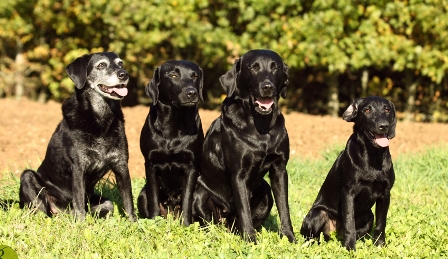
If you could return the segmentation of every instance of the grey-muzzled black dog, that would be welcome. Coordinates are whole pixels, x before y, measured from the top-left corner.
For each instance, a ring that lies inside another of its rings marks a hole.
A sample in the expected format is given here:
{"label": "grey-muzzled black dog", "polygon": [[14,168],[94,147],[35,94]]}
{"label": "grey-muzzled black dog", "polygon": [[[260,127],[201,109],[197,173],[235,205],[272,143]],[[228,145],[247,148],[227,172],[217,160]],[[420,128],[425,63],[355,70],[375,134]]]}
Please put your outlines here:
{"label": "grey-muzzled black dog", "polygon": [[281,234],[287,237],[290,242],[296,242],[291,222],[288,201],[288,177],[286,167],[289,157],[289,140],[285,125],[284,118],[279,109],[278,100],[286,97],[286,87],[288,83],[288,68],[278,54],[269,50],[251,50],[239,58],[233,65],[232,69],[220,77],[220,82],[227,94],[227,98],[223,102],[221,116],[214,121],[207,133],[205,138],[201,160],[201,171],[193,199],[193,213],[194,219],[203,222],[224,222],[229,229],[235,221],[238,230],[246,240],[256,242],[256,229],[268,218],[273,204],[273,200],[270,185],[262,178],[269,172],[273,192],[281,220]]}
{"label": "grey-muzzled black dog", "polygon": [[146,94],[152,98],[153,102],[141,132],[140,143],[141,151],[145,159],[146,183],[138,198],[138,208],[141,215],[146,218],[153,218],[157,216],[166,216],[169,212],[178,217],[182,211],[183,223],[188,226],[192,220],[191,208],[192,204],[192,196],[199,173],[199,164],[204,137],[201,121],[198,112],[198,104],[199,100],[203,101],[202,93],[203,87],[203,73],[201,68],[192,62],[183,60],[171,60],[163,64],[155,70],[154,75],[146,87]]}
{"label": "grey-muzzled black dog", "polygon": [[343,114],[343,119],[349,122],[354,122],[354,130],[347,143],[345,150],[340,153],[324,182],[311,209],[304,219],[300,233],[307,238],[318,238],[323,231],[325,239],[329,239],[331,231],[337,231],[344,236],[343,245],[348,249],[356,249],[356,239],[370,233],[374,223],[374,217],[371,208],[376,203],[375,215],[376,221],[373,238],[377,245],[385,244],[385,233],[386,219],[390,201],[390,191],[394,183],[395,176],[389,148],[389,139],[394,138],[397,120],[393,103],[381,97],[368,97],[355,100]]}
{"label": "grey-muzzled black dog", "polygon": [[49,142],[45,157],[37,171],[27,169],[21,174],[20,193],[20,207],[28,206],[35,207],[44,212],[49,216],[69,208],[77,219],[84,219],[87,210],[102,217],[113,211],[113,205],[110,200],[94,192],[95,185],[110,169],[114,172],[126,213],[130,220],[136,220],[131,190],[131,182],[128,167],[128,143],[125,135],[124,120],[120,101],[127,93],[128,73],[123,67],[123,61],[113,52],[104,52],[85,55],[78,58],[66,67],[66,72],[76,85],[75,93],[65,100],[62,106],[63,119],[57,127]]}

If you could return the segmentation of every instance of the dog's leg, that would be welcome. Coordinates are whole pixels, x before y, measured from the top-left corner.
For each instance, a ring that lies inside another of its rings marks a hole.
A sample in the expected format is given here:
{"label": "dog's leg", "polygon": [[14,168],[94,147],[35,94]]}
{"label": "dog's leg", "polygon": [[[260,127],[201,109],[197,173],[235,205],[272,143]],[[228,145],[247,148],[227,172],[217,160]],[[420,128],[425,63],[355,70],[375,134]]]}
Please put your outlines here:
{"label": "dog's leg", "polygon": [[90,210],[93,216],[94,215],[98,215],[98,217],[105,217],[108,215],[112,215],[114,210],[114,207],[112,201],[104,197],[100,196],[96,194],[94,194],[89,197]]}
{"label": "dog's leg", "polygon": [[141,201],[138,206],[139,206],[139,210],[143,217],[148,218],[154,218],[161,215],[160,206],[159,208],[160,198],[160,191],[159,180],[153,167],[152,163],[148,161],[145,161],[146,184],[144,188],[140,194],[139,198]]}
{"label": "dog's leg", "polygon": [[370,210],[363,215],[357,218],[356,219],[356,224],[355,222],[357,234],[357,238],[362,238],[372,230],[374,220],[374,216],[372,212]]}
{"label": "dog's leg", "polygon": [[376,240],[376,245],[379,246],[383,245],[385,242],[385,232],[387,213],[389,208],[390,202],[390,193],[388,190],[387,192],[383,197],[378,199],[376,202],[375,217],[376,215],[376,225],[374,231],[374,240]]}
{"label": "dog's leg", "polygon": [[260,184],[252,193],[252,197],[250,203],[252,218],[253,225],[256,230],[259,227],[265,222],[269,215],[273,205],[273,198],[271,193],[271,189],[268,183],[264,179]]}
{"label": "dog's leg", "polygon": [[19,197],[20,199],[19,204],[20,208],[24,208],[25,206],[29,206],[32,208],[37,208],[45,213],[49,216],[51,216],[51,211],[46,200],[46,190],[41,186],[36,178],[34,171],[30,170],[26,170],[21,174],[20,181]]}
{"label": "dog's leg", "polygon": [[71,169],[72,173],[72,177],[73,207],[73,211],[74,215],[77,220],[83,220],[85,219],[86,209],[85,211],[86,203],[86,189],[84,175],[84,170],[74,165],[73,165]]}
{"label": "dog's leg", "polygon": [[281,223],[281,233],[288,238],[289,242],[297,242],[295,238],[291,221],[288,200],[288,177],[286,169],[286,164],[283,164],[279,166],[273,166],[270,172],[270,178],[274,197],[279,214]]}
{"label": "dog's leg", "polygon": [[190,225],[192,220],[192,204],[193,198],[192,198],[198,175],[198,171],[193,168],[190,170],[191,171],[186,173],[182,180],[182,206],[183,220],[183,224],[186,226]]}
{"label": "dog's leg", "polygon": [[235,205],[236,205],[238,217],[238,221],[240,226],[240,231],[244,239],[247,241],[256,243],[256,232],[252,223],[251,217],[250,204],[250,193],[245,180],[244,182],[244,178],[238,176],[242,173],[237,173],[233,175],[231,180]]}
{"label": "dog's leg", "polygon": [[308,213],[304,219],[301,228],[300,232],[305,238],[309,239],[314,238],[318,238],[321,232],[323,232],[325,241],[329,241],[331,232],[336,230],[336,221],[331,219],[328,212],[323,209],[317,208],[312,208]]}
{"label": "dog's leg", "polygon": [[344,233],[344,246],[349,250],[356,250],[356,231],[354,211],[354,198],[349,192],[346,188],[342,187],[341,191],[342,213],[342,218]]}
{"label": "dog's leg", "polygon": [[125,211],[129,220],[132,221],[136,221],[137,219],[134,209],[132,191],[131,181],[128,167],[127,162],[126,158],[126,163],[122,163],[111,169],[115,175],[118,188],[120,192],[120,195],[122,199]]}
{"label": "dog's leg", "polygon": [[208,193],[202,186],[198,184],[195,189],[192,199],[193,200],[192,205],[192,216],[194,221],[199,221],[202,226],[208,223],[211,223],[213,219],[217,220],[216,215],[214,215],[213,210],[211,207],[215,205],[209,203],[213,203],[210,198],[209,194]]}
{"label": "dog's leg", "polygon": [[137,206],[139,214],[144,218],[150,218],[150,214],[148,208],[148,203],[147,188],[147,184],[145,184],[142,189],[137,199]]}

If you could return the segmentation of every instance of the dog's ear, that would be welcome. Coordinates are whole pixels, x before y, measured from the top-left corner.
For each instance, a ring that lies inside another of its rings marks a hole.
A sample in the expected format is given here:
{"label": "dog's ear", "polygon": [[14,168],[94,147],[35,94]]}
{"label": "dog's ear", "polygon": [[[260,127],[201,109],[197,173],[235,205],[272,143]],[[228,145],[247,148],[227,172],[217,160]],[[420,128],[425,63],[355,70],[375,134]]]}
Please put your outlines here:
{"label": "dog's ear", "polygon": [[390,101],[389,100],[390,112],[390,122],[389,120],[390,125],[388,134],[388,138],[390,139],[394,138],[396,134],[395,133],[396,124],[397,124],[396,112],[394,104]]}
{"label": "dog's ear", "polygon": [[363,99],[362,98],[360,99],[355,99],[352,103],[343,114],[342,116],[345,121],[349,122],[353,122],[356,117],[358,111],[358,107],[360,103],[361,103]]}
{"label": "dog's ear", "polygon": [[221,85],[225,91],[228,97],[232,96],[237,87],[237,81],[238,75],[240,71],[241,59],[243,58],[238,58],[235,62],[232,68],[219,78]]}
{"label": "dog's ear", "polygon": [[158,89],[160,82],[160,66],[155,69],[153,77],[150,81],[146,86],[145,89],[145,91],[148,97],[149,97],[152,99],[153,105],[157,104],[158,100],[159,93],[159,89]]}
{"label": "dog's ear", "polygon": [[83,88],[86,82],[87,76],[87,67],[89,63],[90,59],[92,55],[90,54],[86,54],[74,60],[73,62],[66,66],[66,71],[71,80],[75,83],[75,86],[79,89]]}
{"label": "dog's ear", "polygon": [[289,70],[288,66],[284,63],[283,64],[283,76],[284,80],[281,86],[280,96],[284,99],[286,98],[287,90],[287,86],[289,83]]}
{"label": "dog's ear", "polygon": [[200,71],[199,77],[200,81],[199,88],[199,96],[201,101],[204,102],[203,95],[203,71],[199,66],[199,73]]}

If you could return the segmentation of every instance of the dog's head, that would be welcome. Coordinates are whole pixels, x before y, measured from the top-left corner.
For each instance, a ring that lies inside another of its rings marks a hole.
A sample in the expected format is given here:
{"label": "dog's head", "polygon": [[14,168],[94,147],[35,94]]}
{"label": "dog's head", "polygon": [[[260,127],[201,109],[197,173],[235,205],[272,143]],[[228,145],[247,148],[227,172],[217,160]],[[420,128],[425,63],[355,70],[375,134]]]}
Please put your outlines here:
{"label": "dog's head", "polygon": [[352,103],[343,114],[343,119],[349,122],[355,122],[355,129],[362,132],[377,146],[382,147],[387,147],[389,144],[389,139],[395,138],[395,131],[397,120],[395,113],[395,107],[392,102],[381,97],[372,96],[355,100]]}
{"label": "dog's head", "polygon": [[147,85],[145,89],[146,93],[152,100],[154,106],[158,102],[178,107],[181,106],[196,106],[199,100],[203,101],[202,91],[203,89],[203,73],[201,68],[197,65],[189,61],[181,60],[170,60],[155,69],[153,77]]}
{"label": "dog's head", "polygon": [[129,76],[127,71],[123,69],[123,61],[118,56],[118,55],[112,52],[102,52],[100,53],[86,54],[76,59],[66,67],[66,72],[75,84],[77,89],[81,89],[87,86],[89,86],[105,98],[120,100],[127,95],[128,91],[126,87],[129,80]]}
{"label": "dog's head", "polygon": [[230,70],[220,77],[220,82],[228,97],[234,95],[240,98],[249,98],[256,111],[261,114],[270,114],[277,104],[279,97],[286,98],[286,87],[288,83],[288,68],[279,55],[271,50],[251,50],[239,58],[234,64],[231,70]]}

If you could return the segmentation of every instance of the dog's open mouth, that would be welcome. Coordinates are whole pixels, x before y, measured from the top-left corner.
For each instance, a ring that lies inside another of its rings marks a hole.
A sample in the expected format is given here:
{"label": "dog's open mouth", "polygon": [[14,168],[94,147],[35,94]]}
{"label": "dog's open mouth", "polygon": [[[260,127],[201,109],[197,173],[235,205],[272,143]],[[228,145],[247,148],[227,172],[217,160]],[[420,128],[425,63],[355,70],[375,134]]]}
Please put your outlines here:
{"label": "dog's open mouth", "polygon": [[389,140],[386,134],[375,134],[369,131],[370,132],[368,132],[372,140],[372,142],[378,146],[383,147],[388,147],[389,145]]}
{"label": "dog's open mouth", "polygon": [[128,93],[128,89],[126,88],[126,84],[121,84],[114,86],[107,86],[102,84],[98,84],[98,86],[101,90],[102,91],[116,97],[123,97],[127,95]]}
{"label": "dog's open mouth", "polygon": [[261,114],[268,114],[272,111],[272,107],[274,104],[274,99],[267,97],[254,98],[255,102],[256,105],[255,110]]}

